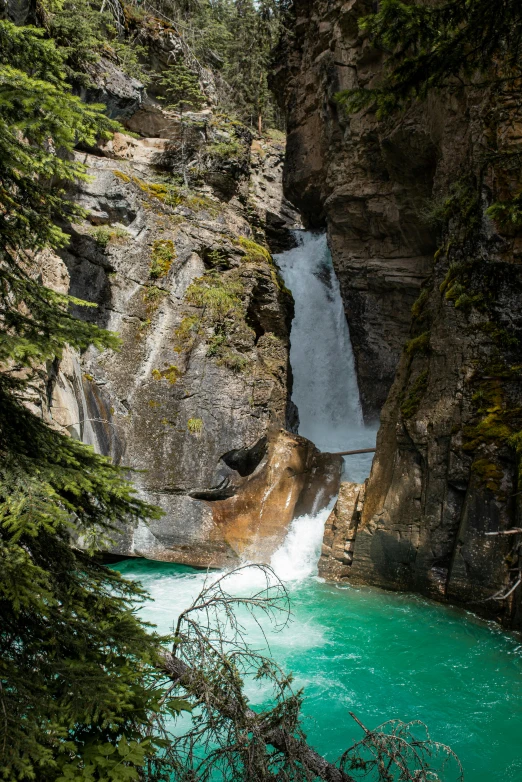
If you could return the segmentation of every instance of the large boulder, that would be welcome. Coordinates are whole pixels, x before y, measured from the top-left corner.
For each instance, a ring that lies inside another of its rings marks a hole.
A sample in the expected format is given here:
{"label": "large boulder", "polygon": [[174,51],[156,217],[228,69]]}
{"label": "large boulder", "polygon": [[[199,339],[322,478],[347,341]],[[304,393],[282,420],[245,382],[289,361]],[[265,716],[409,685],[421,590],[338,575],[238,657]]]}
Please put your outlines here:
{"label": "large boulder", "polygon": [[92,86],[80,89],[80,93],[83,100],[93,103],[101,103],[105,105],[108,116],[115,119],[124,120],[132,116],[139,108],[143,101],[145,88],[143,84],[138,80],[125,74],[111,59],[102,56],[98,61],[90,66],[89,76]]}

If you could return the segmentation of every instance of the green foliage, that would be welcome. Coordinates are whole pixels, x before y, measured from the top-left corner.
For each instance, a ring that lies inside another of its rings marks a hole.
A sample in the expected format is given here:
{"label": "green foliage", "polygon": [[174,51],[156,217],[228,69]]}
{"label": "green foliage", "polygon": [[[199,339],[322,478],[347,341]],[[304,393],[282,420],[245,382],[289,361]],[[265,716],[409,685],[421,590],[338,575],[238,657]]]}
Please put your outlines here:
{"label": "green foliage", "polygon": [[124,240],[129,238],[128,232],[120,228],[112,228],[108,226],[96,226],[90,230],[90,234],[96,242],[101,248],[105,249],[111,241]]}
{"label": "green foliage", "polygon": [[222,351],[225,347],[227,343],[227,335],[225,329],[223,328],[216,327],[215,332],[209,341],[208,346],[207,352],[207,356],[211,357],[215,357],[220,355]]}
{"label": "green foliage", "polygon": [[451,222],[454,229],[463,229],[461,238],[464,239],[471,235],[479,229],[482,219],[482,209],[476,181],[465,177],[458,180],[450,186],[449,191],[445,198],[433,204],[429,215],[432,220],[442,225],[446,225]]}
{"label": "green foliage", "polygon": [[[260,129],[265,125],[284,128],[284,120],[278,110],[268,82],[271,65],[272,51],[278,42],[283,28],[284,19],[289,5],[288,0],[199,0],[195,2],[178,2],[174,0],[158,0],[155,6],[171,20],[175,29],[189,32],[184,38],[198,62],[214,71],[218,76],[218,87],[222,78],[227,86],[223,86],[221,97],[223,108],[250,126]],[[174,88],[179,78],[173,80]]]}
{"label": "green foliage", "polygon": [[101,15],[98,7],[84,0],[69,0],[65,2],[45,2],[41,5],[44,12],[44,25],[47,32],[52,39],[63,58],[68,78],[79,81],[85,85],[90,85],[90,80],[86,70],[98,61],[101,53],[106,46],[107,32],[112,20],[109,14]]}
{"label": "green foliage", "polygon": [[455,90],[473,81],[479,73],[489,84],[499,78],[505,81],[518,79],[522,73],[519,54],[522,44],[522,7],[518,0],[506,0],[500,3],[493,3],[488,0],[448,0],[440,3],[428,4],[398,0],[381,0],[377,12],[361,19],[360,26],[369,36],[374,46],[386,52],[386,69],[380,85],[371,89],[356,89],[342,92],[336,98],[350,113],[374,104],[378,117],[383,117],[417,99],[424,99],[431,91],[452,86]]}
{"label": "green foliage", "polygon": [[230,262],[227,253],[221,248],[215,248],[205,254],[204,259],[207,264],[216,269],[226,270],[226,269],[230,268]]}
{"label": "green foliage", "polygon": [[500,227],[505,229],[522,227],[522,193],[518,193],[513,199],[505,201],[499,201],[494,203],[486,210],[488,215],[499,224]]}
{"label": "green foliage", "polygon": [[206,317],[210,318],[212,322],[218,322],[227,317],[233,317],[241,312],[241,296],[243,289],[242,282],[235,277],[221,275],[216,271],[211,271],[193,281],[186,292],[186,301],[196,306],[204,308]]}
{"label": "green foliage", "polygon": [[[3,208],[0,218],[0,235],[3,247],[39,250],[48,244],[59,246],[67,243],[67,238],[54,222],[58,217],[66,221],[82,213],[63,198],[63,190],[58,186],[49,190],[46,183],[52,179],[63,182],[77,178],[85,179],[85,167],[65,156],[53,154],[49,148],[71,151],[78,142],[93,146],[97,136],[105,136],[118,126],[103,115],[100,106],[83,104],[77,96],[72,96],[65,82],[61,58],[51,41],[43,41],[42,31],[31,28],[17,28],[7,22],[0,22],[0,183]],[[17,62],[17,68],[12,67],[11,62]],[[11,257],[14,250],[8,250]]]}
{"label": "green foliage", "polygon": [[153,243],[152,250],[150,268],[150,277],[154,279],[163,277],[167,275],[174,259],[176,258],[176,254],[173,241],[171,240],[157,240]]}
{"label": "green foliage", "polygon": [[[113,782],[137,777],[137,769],[155,748],[147,733],[150,715],[159,709],[154,670],[158,639],[149,634],[133,612],[142,590],[105,568],[89,552],[118,525],[159,516],[159,511],[141,502],[120,469],[88,447],[50,428],[25,405],[28,399],[37,404],[46,392],[45,364],[59,358],[66,344],[81,350],[94,343],[99,349],[118,347],[118,337],[71,316],[70,305],[83,303],[41,286],[36,252],[46,247],[65,245],[68,237],[54,223],[82,216],[65,198],[58,184],[85,177],[85,169],[71,158],[76,142],[92,143],[115,127],[96,106],[84,106],[64,82],[63,59],[52,42],[43,40],[41,31],[0,22],[0,323],[0,671],[2,727],[2,778],[46,782],[68,779],[101,779],[102,770]],[[70,544],[81,537],[85,551]]]}
{"label": "green foliage", "polygon": [[261,132],[265,124],[274,125],[279,119],[273,98],[268,83],[268,76],[273,50],[279,39],[282,29],[282,3],[272,0],[235,0],[231,5],[227,24],[231,33],[226,52],[225,66],[223,70],[224,77],[231,86],[234,96],[235,107],[241,119]]}
{"label": "green foliage", "polygon": [[203,430],[203,423],[202,419],[193,417],[188,420],[187,424],[187,428],[190,434],[194,436],[199,437]]}
{"label": "green foliage", "polygon": [[178,187],[169,183],[161,182],[149,182],[142,180],[135,176],[127,179],[137,185],[147,198],[153,198],[165,203],[168,206],[175,207],[183,202],[183,196]]}
{"label": "green foliage", "polygon": [[206,147],[206,153],[212,157],[227,161],[239,157],[245,149],[237,139],[229,139],[231,140],[218,142],[211,144]]}
{"label": "green foliage", "polygon": [[253,331],[246,321],[247,313],[241,297],[244,289],[238,269],[226,272],[214,270],[207,272],[204,276],[193,281],[186,293],[186,301],[191,304],[203,308],[200,316],[185,319],[176,333],[181,349],[191,350],[195,343],[197,336],[212,330],[212,335],[208,338],[207,356],[217,359],[218,365],[225,366],[235,372],[244,372],[250,365],[250,360],[236,349],[238,339],[243,350],[245,344],[254,344]]}
{"label": "green foliage", "polygon": [[136,41],[118,35],[112,15],[107,10],[101,14],[102,3],[98,2],[92,3],[87,0],[44,0],[41,6],[44,27],[63,57],[67,78],[86,87],[93,86],[90,72],[102,55],[114,61],[127,74],[143,81],[147,80],[146,74],[139,63],[139,57],[144,54],[144,49]]}
{"label": "green foliage", "polygon": [[171,64],[159,82],[164,91],[164,100],[167,108],[179,111],[181,115],[186,109],[199,110],[205,101],[205,96],[200,88],[198,75],[189,69],[182,61]]}

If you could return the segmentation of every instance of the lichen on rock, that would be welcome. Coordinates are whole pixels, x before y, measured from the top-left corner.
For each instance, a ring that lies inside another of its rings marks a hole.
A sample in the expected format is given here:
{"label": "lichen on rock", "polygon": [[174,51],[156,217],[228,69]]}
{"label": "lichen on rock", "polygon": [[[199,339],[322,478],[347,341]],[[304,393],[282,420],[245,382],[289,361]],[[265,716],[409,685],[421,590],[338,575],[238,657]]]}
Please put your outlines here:
{"label": "lichen on rock", "polygon": [[[121,348],[118,352],[89,350],[82,356],[65,357],[51,377],[52,400],[49,412],[51,421],[132,469],[140,494],[164,509],[165,516],[148,526],[122,529],[111,550],[115,553],[212,566],[232,562],[238,555],[225,537],[226,509],[221,506],[219,524],[209,503],[192,495],[195,488],[213,486],[223,466],[222,455],[247,448],[276,430],[292,426],[289,373],[289,331],[293,310],[292,297],[284,290],[265,240],[262,215],[252,216],[252,202],[248,200],[251,138],[222,119],[212,123],[212,112],[206,111],[190,123],[209,127],[207,135],[189,131],[191,150],[196,150],[202,162],[218,157],[229,178],[224,189],[196,170],[188,186],[178,177],[180,119],[164,112],[163,137],[138,138],[116,133],[112,140],[80,156],[88,168],[89,180],[79,183],[72,197],[88,211],[84,222],[70,226],[70,243],[55,260],[66,268],[69,293],[97,305],[77,313],[121,334]],[[239,168],[227,169],[227,158],[233,147],[242,160]],[[140,132],[146,131],[146,111],[139,110]],[[278,524],[283,531],[291,519],[287,514]],[[326,458],[316,470],[329,472]],[[156,110],[152,130],[158,128]],[[253,511],[252,524],[260,522]]]}

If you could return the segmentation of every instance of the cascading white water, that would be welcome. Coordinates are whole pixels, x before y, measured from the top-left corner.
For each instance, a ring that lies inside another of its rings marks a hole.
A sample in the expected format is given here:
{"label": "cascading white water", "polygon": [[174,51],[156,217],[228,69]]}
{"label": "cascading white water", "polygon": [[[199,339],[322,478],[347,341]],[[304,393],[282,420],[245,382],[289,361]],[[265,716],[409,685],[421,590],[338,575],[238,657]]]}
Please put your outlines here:
{"label": "cascading white water", "polygon": [[[313,441],[321,451],[336,452],[374,447],[376,427],[364,425],[351,343],[338,281],[333,266],[325,235],[296,230],[297,247],[274,257],[295,300],[295,317],[292,325],[290,359],[293,376],[293,400],[299,411],[299,434]],[[324,525],[329,513],[330,507],[315,515],[304,516],[293,521],[283,545],[272,556],[271,564],[277,574],[285,580],[301,580],[312,574],[316,568],[323,536]],[[345,460],[345,480],[360,482],[367,477],[371,464],[371,455],[349,456]]]}
{"label": "cascading white water", "polygon": [[298,408],[300,421],[299,433],[311,440],[323,451],[339,451],[351,448],[354,429],[358,432],[364,427],[351,343],[338,282],[333,266],[325,235],[306,232],[294,232],[299,246],[275,257],[287,287],[292,291],[295,302],[295,317],[292,325],[290,358],[294,381],[292,398]]}
{"label": "cascading white water", "polygon": [[316,570],[324,532],[324,526],[332,508],[330,505],[315,515],[305,515],[294,520],[291,524],[284,542],[272,556],[270,564],[276,574],[284,581],[301,581],[313,574]]}

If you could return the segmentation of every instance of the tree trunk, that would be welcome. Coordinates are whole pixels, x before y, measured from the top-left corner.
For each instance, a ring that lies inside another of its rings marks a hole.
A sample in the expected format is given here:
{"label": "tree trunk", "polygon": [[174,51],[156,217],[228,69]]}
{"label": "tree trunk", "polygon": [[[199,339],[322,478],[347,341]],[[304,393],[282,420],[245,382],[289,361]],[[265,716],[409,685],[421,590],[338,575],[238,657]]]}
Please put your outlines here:
{"label": "tree trunk", "polygon": [[[257,735],[261,736],[266,745],[270,745],[280,752],[295,759],[312,774],[327,782],[355,782],[355,780],[333,764],[328,762],[305,742],[296,738],[283,729],[263,725],[263,719],[251,709],[244,709],[240,703],[231,698],[221,700],[218,695],[211,694],[212,706],[223,716],[231,720],[236,719],[240,710],[242,719],[251,724]],[[209,694],[207,690],[204,694],[205,686],[204,681],[184,662],[165,650],[162,660],[162,668],[171,679],[197,697],[204,695],[208,700]]]}

